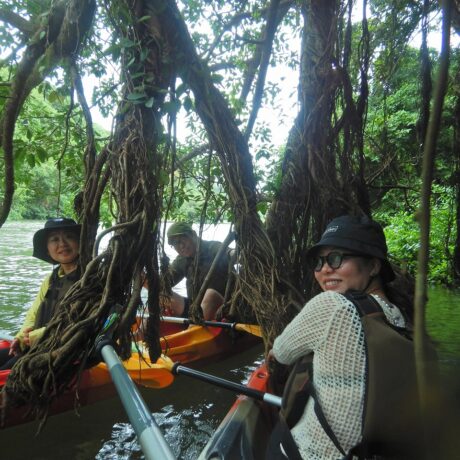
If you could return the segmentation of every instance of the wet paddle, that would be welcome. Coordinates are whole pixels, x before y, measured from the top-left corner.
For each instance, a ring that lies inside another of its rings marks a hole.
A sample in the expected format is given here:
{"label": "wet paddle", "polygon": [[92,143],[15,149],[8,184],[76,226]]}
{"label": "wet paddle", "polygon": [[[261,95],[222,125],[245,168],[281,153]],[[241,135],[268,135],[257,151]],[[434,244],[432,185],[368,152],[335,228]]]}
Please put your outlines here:
{"label": "wet paddle", "polygon": [[[203,321],[203,325],[210,327],[216,327],[236,330],[239,331],[243,331],[256,336],[262,337],[261,329],[259,325],[255,325],[240,323],[232,323],[213,321]],[[194,324],[201,325],[198,323],[193,323],[190,319],[177,317],[162,316],[160,320],[169,323],[181,324],[186,325]]]}
{"label": "wet paddle", "polygon": [[115,386],[132,425],[135,431],[146,459],[153,460],[160,458],[170,460],[176,459],[165,440],[162,433],[137,388],[124,368],[118,356],[112,346],[110,339],[104,340],[103,337],[98,344],[98,348],[108,368]]}
{"label": "wet paddle", "polygon": [[161,359],[162,362],[169,371],[175,375],[179,374],[188,376],[220,387],[252,398],[258,400],[262,401],[281,408],[281,397],[265,392],[254,389],[241,384],[237,383],[209,374],[183,366],[178,362],[174,362],[169,358],[163,355],[157,363],[157,365]]}
{"label": "wet paddle", "polygon": [[157,362],[149,367],[140,369],[125,369],[129,376],[138,384],[147,388],[153,388],[158,389],[166,387],[170,385],[174,379],[174,375],[185,375],[226,389],[276,406],[281,408],[281,398],[275,395],[250,388],[244,385],[237,383],[209,374],[183,366],[179,362],[175,363],[169,357],[162,355]]}

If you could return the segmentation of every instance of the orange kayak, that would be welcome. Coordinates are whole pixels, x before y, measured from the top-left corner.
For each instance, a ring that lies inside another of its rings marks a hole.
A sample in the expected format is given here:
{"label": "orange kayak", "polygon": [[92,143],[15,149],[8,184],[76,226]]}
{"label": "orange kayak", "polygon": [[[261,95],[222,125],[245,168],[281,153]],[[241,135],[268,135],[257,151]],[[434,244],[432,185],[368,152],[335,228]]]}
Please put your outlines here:
{"label": "orange kayak", "polygon": [[[79,406],[83,406],[95,403],[100,400],[107,399],[116,395],[116,390],[110,379],[110,377],[104,369],[100,369],[96,366],[83,372],[81,376],[80,384],[78,388],[78,398],[76,391],[76,385],[71,386],[68,391],[59,396],[51,405],[49,411],[49,415],[52,415],[72,410]],[[30,422],[35,420],[34,414],[31,414],[29,406],[21,406],[23,407],[8,408],[2,421],[0,428],[8,428],[13,426]],[[0,371],[0,389],[5,383],[10,370]],[[4,394],[0,393],[0,403]]]}
{"label": "orange kayak", "polygon": [[[240,395],[235,402],[199,456],[198,460],[225,459],[250,459],[265,458],[265,453],[270,435],[277,418],[278,409],[246,396]],[[269,378],[269,373],[264,363],[252,373],[246,387],[260,391],[272,393]]]}
{"label": "orange kayak", "polygon": [[[240,352],[261,342],[260,338],[249,334],[231,331],[216,327],[191,326],[184,330],[183,326],[176,326],[180,331],[161,338],[160,341],[163,353],[175,362],[188,363],[203,363],[222,356]],[[169,385],[172,381],[170,374],[161,363],[161,359],[156,363],[152,363],[148,357],[148,351],[144,350],[142,344],[133,344],[134,349],[139,346],[139,352],[133,352],[131,357],[122,363],[133,380],[139,385],[154,388],[159,388]],[[107,369],[105,363],[101,363],[97,366],[101,369]]]}
{"label": "orange kayak", "polygon": [[[243,333],[238,333],[220,328],[214,327],[192,326],[184,330],[184,326],[167,324],[167,329],[170,334],[160,339],[163,353],[173,360],[183,363],[200,363],[226,355],[237,353],[257,344],[262,340],[258,337]],[[137,384],[151,388],[161,388],[170,385],[174,378],[162,363],[161,359],[156,363],[152,363],[148,357],[148,351],[143,349],[142,343],[133,344],[139,351],[133,352],[131,358],[123,362],[123,364],[128,373]],[[82,406],[115,396],[116,390],[112,383],[111,377],[105,362],[83,371],[78,389],[78,404]],[[76,401],[76,388],[75,386],[55,400],[50,409],[50,415],[74,409]],[[6,414],[2,428],[32,421],[33,417],[28,413],[28,407],[16,408]],[[10,371],[0,371],[0,391],[5,383]],[[1,341],[0,346],[9,346],[9,341]],[[172,333],[174,329],[178,332]]]}

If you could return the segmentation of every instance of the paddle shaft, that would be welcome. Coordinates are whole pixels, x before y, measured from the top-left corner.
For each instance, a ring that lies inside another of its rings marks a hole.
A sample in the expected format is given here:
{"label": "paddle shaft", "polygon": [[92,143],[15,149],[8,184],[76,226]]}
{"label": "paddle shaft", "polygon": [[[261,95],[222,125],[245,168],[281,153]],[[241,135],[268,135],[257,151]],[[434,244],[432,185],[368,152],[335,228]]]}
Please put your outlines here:
{"label": "paddle shaft", "polygon": [[[167,316],[163,316],[165,317],[161,317],[161,321],[171,323],[187,325],[194,324],[197,324],[186,318],[175,317]],[[231,323],[212,321],[203,321],[202,325],[209,326],[218,327],[222,328],[235,329],[235,325],[238,323]]]}
{"label": "paddle shaft", "polygon": [[229,381],[219,377],[208,374],[192,369],[183,366],[179,363],[175,363],[172,368],[173,374],[180,374],[189,376],[205,382],[215,384],[215,385],[250,397],[276,406],[281,407],[282,398],[275,395],[250,388],[244,385]]}
{"label": "paddle shaft", "polygon": [[118,356],[112,346],[108,343],[102,345],[101,354],[106,363],[120,398],[138,438],[143,452],[147,460],[154,460],[159,458],[169,460],[174,460],[175,458],[164,438],[162,433],[151,414],[151,413],[132,380],[124,368]]}
{"label": "paddle shaft", "polygon": [[[238,330],[242,330],[250,332],[245,329],[253,327],[254,329],[258,326],[252,325],[248,325],[240,323],[232,323],[213,321],[204,321],[200,324],[211,327],[217,327],[227,329]],[[186,318],[165,316],[161,317],[161,321],[178,324],[189,325],[197,324]]]}

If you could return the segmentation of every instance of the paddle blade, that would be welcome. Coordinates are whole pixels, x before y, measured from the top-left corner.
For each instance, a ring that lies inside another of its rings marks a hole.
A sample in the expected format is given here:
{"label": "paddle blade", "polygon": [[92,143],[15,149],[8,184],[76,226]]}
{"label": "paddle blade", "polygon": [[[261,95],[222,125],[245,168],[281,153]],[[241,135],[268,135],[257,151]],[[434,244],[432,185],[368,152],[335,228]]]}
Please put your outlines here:
{"label": "paddle blade", "polygon": [[236,323],[235,325],[235,329],[239,331],[243,331],[262,338],[262,334],[261,329],[259,325],[252,325],[248,324]]}
{"label": "paddle blade", "polygon": [[130,376],[138,385],[150,388],[160,389],[171,385],[174,380],[174,377],[161,357],[156,363],[152,364],[143,360],[137,353],[134,353],[129,360],[123,362],[123,365]]}
{"label": "paddle blade", "polygon": [[160,358],[157,360],[157,364],[163,366],[168,372],[172,372],[173,367],[174,365],[174,361],[166,355],[164,354],[162,354]]}

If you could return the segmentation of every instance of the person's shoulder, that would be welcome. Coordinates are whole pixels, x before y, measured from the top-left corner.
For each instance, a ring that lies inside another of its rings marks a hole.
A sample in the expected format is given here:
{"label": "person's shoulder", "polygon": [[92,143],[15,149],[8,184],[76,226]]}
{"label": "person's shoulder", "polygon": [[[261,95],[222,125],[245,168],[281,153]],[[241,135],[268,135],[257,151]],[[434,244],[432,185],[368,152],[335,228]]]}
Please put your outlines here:
{"label": "person's shoulder", "polygon": [[222,242],[214,240],[205,240],[201,239],[202,243],[203,244],[211,246],[221,246],[222,244]]}
{"label": "person's shoulder", "polygon": [[44,277],[42,282],[42,286],[49,286],[49,284],[50,284],[54,274],[54,269],[52,272],[48,274]]}
{"label": "person's shoulder", "polygon": [[51,284],[53,275],[53,272],[50,272],[52,273],[46,275],[43,280],[40,286],[38,293],[38,298],[43,299]]}
{"label": "person's shoulder", "polygon": [[211,250],[217,250],[222,246],[222,242],[211,240],[203,240],[202,239],[201,244],[204,249]]}
{"label": "person's shoulder", "polygon": [[316,301],[323,302],[327,301],[342,302],[345,298],[342,294],[332,291],[323,291],[315,296],[313,299],[316,299]]}
{"label": "person's shoulder", "polygon": [[339,293],[332,291],[325,291],[318,294],[309,301],[307,305],[310,305],[310,308],[317,308],[334,310],[349,306],[350,303],[347,298],[343,295]]}
{"label": "person's shoulder", "polygon": [[185,257],[180,255],[177,255],[171,264],[169,268],[172,270],[179,269],[177,268],[182,267],[186,265],[188,261],[188,258]]}

